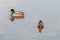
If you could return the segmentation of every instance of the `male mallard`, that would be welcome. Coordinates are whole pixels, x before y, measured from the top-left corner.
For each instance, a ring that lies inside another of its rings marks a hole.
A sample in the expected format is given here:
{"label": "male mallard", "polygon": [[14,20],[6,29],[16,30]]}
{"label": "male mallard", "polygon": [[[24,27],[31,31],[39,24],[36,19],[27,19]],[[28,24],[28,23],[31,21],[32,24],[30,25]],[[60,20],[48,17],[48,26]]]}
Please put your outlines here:
{"label": "male mallard", "polygon": [[19,11],[15,11],[14,9],[11,9],[11,16],[10,20],[12,21],[13,19],[13,22],[15,18],[16,19],[24,18],[24,13]]}

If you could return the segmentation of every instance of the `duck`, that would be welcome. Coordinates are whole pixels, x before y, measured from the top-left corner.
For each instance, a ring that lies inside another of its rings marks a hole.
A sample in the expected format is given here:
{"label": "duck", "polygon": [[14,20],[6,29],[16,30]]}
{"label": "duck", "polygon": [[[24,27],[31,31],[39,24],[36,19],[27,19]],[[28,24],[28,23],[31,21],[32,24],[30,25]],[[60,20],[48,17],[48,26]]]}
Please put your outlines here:
{"label": "duck", "polygon": [[13,19],[23,19],[24,17],[24,13],[20,11],[16,11],[13,9],[11,9],[11,13],[10,20],[13,21],[15,20]]}
{"label": "duck", "polygon": [[40,20],[37,27],[38,27],[39,32],[41,33],[43,28],[44,28],[44,25],[42,20]]}

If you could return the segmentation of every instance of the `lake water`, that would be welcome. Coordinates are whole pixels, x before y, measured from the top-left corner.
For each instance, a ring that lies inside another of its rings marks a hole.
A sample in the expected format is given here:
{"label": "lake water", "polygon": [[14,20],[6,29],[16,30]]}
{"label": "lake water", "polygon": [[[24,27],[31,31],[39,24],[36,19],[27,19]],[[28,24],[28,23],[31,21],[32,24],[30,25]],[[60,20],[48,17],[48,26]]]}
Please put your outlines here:
{"label": "lake water", "polygon": [[[60,0],[0,0],[0,40],[59,40],[60,38],[60,17],[59,19],[60,15]],[[24,12],[24,14],[25,18],[23,19],[17,19],[13,21],[15,22],[11,22],[9,18],[10,16],[10,9],[12,8],[16,10],[14,11],[20,11]],[[44,30],[43,28],[42,33],[39,33],[37,27],[37,23],[38,25],[39,20],[43,20],[44,24]]]}

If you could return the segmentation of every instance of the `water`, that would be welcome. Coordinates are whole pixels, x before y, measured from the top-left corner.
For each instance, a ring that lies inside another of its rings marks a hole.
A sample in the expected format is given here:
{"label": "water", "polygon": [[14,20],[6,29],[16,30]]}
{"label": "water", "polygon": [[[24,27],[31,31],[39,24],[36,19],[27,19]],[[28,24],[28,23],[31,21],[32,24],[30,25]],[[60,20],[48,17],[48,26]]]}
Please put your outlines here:
{"label": "water", "polygon": [[[60,24],[60,17],[59,19],[60,15],[59,16],[60,12],[60,1],[58,0],[0,0],[0,40],[59,40],[60,38],[59,39],[60,35],[60,30],[59,32],[60,28],[60,26],[59,28]],[[17,21],[17,19],[13,22],[11,22],[9,18],[10,16],[10,9],[13,8],[17,11],[23,11],[25,13],[24,17],[25,15],[25,19],[18,19]],[[37,27],[37,25],[40,19],[42,19],[44,23],[44,27],[45,26],[43,30],[42,29],[42,33],[39,33]]]}

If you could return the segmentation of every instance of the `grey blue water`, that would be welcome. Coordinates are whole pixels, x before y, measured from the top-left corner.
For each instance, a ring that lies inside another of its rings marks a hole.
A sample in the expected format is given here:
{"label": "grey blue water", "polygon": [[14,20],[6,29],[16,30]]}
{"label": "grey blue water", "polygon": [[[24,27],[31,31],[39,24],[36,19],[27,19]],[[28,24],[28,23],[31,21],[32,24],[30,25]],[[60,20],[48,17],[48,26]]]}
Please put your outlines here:
{"label": "grey blue water", "polygon": [[[0,40],[59,40],[60,38],[60,0],[0,0]],[[17,19],[13,21],[15,22],[11,22],[9,18],[10,16],[10,12],[11,14],[10,9],[13,8],[17,11],[21,11],[25,13],[24,14],[25,18],[23,19]],[[43,28],[42,33],[39,33],[37,27],[39,20],[43,20],[44,24],[44,30]]]}

